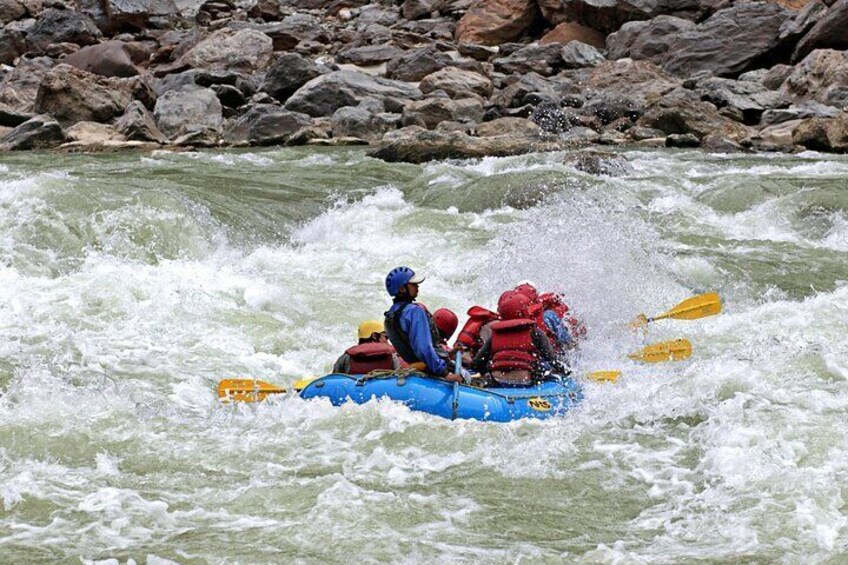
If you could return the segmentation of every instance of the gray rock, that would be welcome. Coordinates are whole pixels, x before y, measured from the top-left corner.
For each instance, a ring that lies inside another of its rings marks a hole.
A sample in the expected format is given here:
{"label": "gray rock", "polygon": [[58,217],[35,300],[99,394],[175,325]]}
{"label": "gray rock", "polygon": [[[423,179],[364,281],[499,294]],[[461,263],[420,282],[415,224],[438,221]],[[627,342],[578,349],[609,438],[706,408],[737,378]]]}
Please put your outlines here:
{"label": "gray rock", "polygon": [[[113,33],[120,29],[132,29],[141,30],[170,27],[182,19],[182,15],[174,0],[77,0],[81,12],[91,17],[98,27],[106,33]],[[195,3],[199,7],[200,2]]]}
{"label": "gray rock", "polygon": [[425,17],[429,17],[432,13],[441,9],[448,3],[443,0],[404,0],[401,8],[401,12],[404,18],[408,20],[413,20]]}
{"label": "gray rock", "polygon": [[421,98],[421,91],[405,82],[396,81],[375,77],[356,71],[343,70],[329,73],[318,77],[308,82],[291,96],[286,103],[286,108],[293,111],[302,112],[314,117],[331,115],[339,108],[346,106],[356,106],[364,99],[370,97],[381,99],[389,97],[405,100],[417,100]]}
{"label": "gray rock", "polygon": [[51,45],[65,42],[72,43],[82,46],[94,44],[102,35],[91,19],[84,15],[70,10],[64,10],[48,9],[41,13],[37,21],[29,31],[26,38],[30,51],[34,53],[44,53]]}
{"label": "gray rock", "polygon": [[826,48],[842,50],[848,49],[848,10],[848,0],[836,0],[821,16],[812,28],[798,44],[792,57],[792,61],[798,61],[814,50]]}
{"label": "gray rock", "polygon": [[283,144],[295,133],[312,125],[310,117],[302,113],[292,112],[273,105],[258,105],[252,107],[242,116],[229,122],[225,129],[223,138],[226,143],[236,145],[272,145]]}
{"label": "gray rock", "polygon": [[663,14],[681,17],[693,20],[701,20],[713,10],[709,3],[696,0],[539,0],[539,4],[546,20],[554,24],[570,21],[579,23],[606,33],[611,33],[621,28],[624,23],[636,20],[647,20]]}
{"label": "gray rock", "polygon": [[579,115],[589,116],[593,116],[599,119],[602,125],[606,125],[621,119],[625,119],[629,121],[635,121],[644,114],[646,107],[644,102],[638,97],[614,94],[609,91],[605,91],[594,97],[580,108]]}
{"label": "gray rock", "polygon": [[226,84],[215,84],[210,87],[215,93],[222,105],[226,108],[235,109],[240,107],[245,104],[246,100],[242,91],[234,86]]}
{"label": "gray rock", "polygon": [[[802,37],[809,31],[824,14],[827,10],[827,4],[821,0],[811,0],[807,5],[797,12],[780,27],[778,39],[783,44],[790,45],[797,44]],[[829,4],[834,0],[828,0]]]}
{"label": "gray rock", "polygon": [[288,16],[279,22],[270,23],[259,26],[255,29],[267,35],[273,40],[273,51],[291,51],[302,41],[307,42],[313,42],[325,44],[331,42],[331,37],[327,30],[323,27],[320,20],[308,14],[298,13]]}
{"label": "gray rock", "polygon": [[40,83],[42,79],[54,64],[52,59],[45,57],[32,58],[23,58],[16,67],[7,73],[0,83],[0,101],[18,112],[31,113],[34,107]]}
{"label": "gray rock", "polygon": [[779,47],[778,35],[780,27],[790,16],[790,12],[777,4],[753,2],[737,4],[717,12],[707,20],[693,28],[682,32],[672,41],[662,68],[676,75],[689,76],[704,71],[716,76],[734,76],[748,70]]}
{"label": "gray rock", "polygon": [[499,51],[498,47],[488,46],[469,43],[460,43],[457,47],[458,52],[462,55],[480,61],[487,62],[493,59],[497,56]]}
{"label": "gray rock", "polygon": [[680,88],[668,94],[661,100],[649,108],[639,120],[636,125],[658,129],[669,135],[691,133],[700,138],[710,134],[718,134],[733,140],[739,140],[747,137],[748,131],[744,126],[721,115],[713,104],[703,101],[693,92]]}
{"label": "gray rock", "polygon": [[424,77],[418,86],[422,93],[427,94],[439,90],[446,92],[451,98],[465,98],[473,93],[487,99],[492,93],[493,89],[491,81],[484,76],[477,73],[452,67],[446,67]]}
{"label": "gray rock", "polygon": [[537,105],[529,119],[540,127],[543,131],[554,134],[561,134],[580,124],[579,120],[575,113],[566,111],[559,107],[558,103],[548,102],[544,102]]}
{"label": "gray rock", "polygon": [[848,105],[848,52],[829,50],[816,50],[809,54],[802,62],[798,64],[783,84],[782,90],[797,100],[815,100],[824,104],[842,108]]}
{"label": "gray rock", "polygon": [[514,73],[523,74],[534,72],[543,76],[550,76],[563,69],[562,49],[565,45],[554,42],[545,44],[532,44],[521,48],[507,56],[496,58],[493,62],[496,71],[510,74]]}
{"label": "gray rock", "polygon": [[0,140],[0,150],[13,150],[46,149],[56,147],[65,142],[65,135],[59,123],[48,115],[37,115],[15,128]]}
{"label": "gray rock", "polygon": [[180,62],[190,67],[218,71],[233,71],[247,73],[252,73],[265,68],[270,61],[273,51],[273,44],[271,38],[263,33],[250,29],[241,29],[237,30],[225,28],[215,32],[192,48],[180,58]]}
{"label": "gray rock", "polygon": [[646,106],[653,103],[680,85],[680,81],[672,77],[653,64],[647,61],[634,61],[626,59],[617,61],[608,61],[594,68],[583,82],[583,92],[593,99],[602,96],[609,101],[613,101],[618,98],[630,100],[638,107]]}
{"label": "gray rock", "polygon": [[296,53],[284,53],[276,57],[267,72],[260,90],[267,93],[283,103],[301,87],[311,80],[321,75],[325,70],[303,56]]}
{"label": "gray rock", "polygon": [[709,134],[700,140],[700,147],[705,151],[716,153],[731,153],[746,152],[746,150],[741,144],[720,135],[713,134]]}
{"label": "gray rock", "polygon": [[470,98],[453,100],[445,98],[441,99],[428,98],[423,100],[410,102],[406,107],[402,115],[402,123],[406,125],[420,123],[428,129],[434,129],[441,121],[471,122],[475,123],[483,120],[484,112],[483,105],[478,99]]}
{"label": "gray rock", "polygon": [[362,66],[370,66],[382,64],[401,56],[402,52],[401,50],[391,45],[366,45],[368,46],[351,47],[341,50],[337,56],[337,61],[341,63],[347,63]]}
{"label": "gray rock", "polygon": [[720,109],[727,107],[733,108],[741,113],[744,123],[750,125],[759,124],[763,111],[788,106],[790,102],[784,94],[770,90],[760,83],[751,81],[737,81],[714,77],[700,82],[695,90],[703,100],[710,102]]}
{"label": "gray rock", "polygon": [[627,130],[627,137],[635,141],[665,137],[665,132],[661,130],[654,128],[639,126],[633,126]]}
{"label": "gray rock", "polygon": [[109,77],[129,77],[139,74],[127,50],[124,41],[108,41],[100,44],[85,47],[65,58],[62,62],[91,73]]}
{"label": "gray rock", "polygon": [[389,27],[397,24],[400,20],[400,13],[397,8],[376,4],[369,3],[360,8],[357,12],[357,26],[364,26],[376,24]]}
{"label": "gray rock", "polygon": [[786,79],[794,70],[794,68],[788,65],[778,64],[767,70],[761,81],[763,85],[772,90],[778,90],[782,85]]}
{"label": "gray rock", "polygon": [[222,107],[216,95],[212,90],[205,88],[185,88],[178,91],[168,91],[159,98],[155,104],[154,113],[157,125],[166,136],[172,138],[191,128],[207,128],[218,129],[223,124]]}
{"label": "gray rock", "polygon": [[165,143],[167,139],[157,126],[154,117],[144,106],[140,101],[133,101],[127,107],[125,112],[118,120],[115,125],[117,131],[123,135],[127,140],[142,141],[147,141],[159,143]]}
{"label": "gray rock", "polygon": [[176,146],[210,148],[220,146],[220,129],[194,124],[181,128],[180,133],[173,139],[172,144]]}
{"label": "gray rock", "polygon": [[63,124],[85,121],[104,122],[121,115],[133,97],[130,83],[117,79],[104,77],[83,71],[69,65],[60,64],[49,71],[41,81],[33,111],[42,114],[51,114]]}
{"label": "gray rock", "polygon": [[662,15],[647,21],[634,21],[625,23],[618,31],[609,35],[606,40],[609,59],[619,59],[628,57],[637,60],[648,60],[661,65],[668,54],[671,42],[680,34],[695,27],[695,23],[689,20],[672,16]]}
{"label": "gray rock", "polygon": [[696,135],[689,133],[684,134],[672,134],[667,136],[665,142],[666,147],[679,148],[692,148],[700,146],[700,140]]}
{"label": "gray rock", "polygon": [[567,153],[563,159],[564,164],[582,172],[589,174],[601,176],[621,176],[633,170],[626,158],[613,153],[591,150],[587,151],[583,151]]}
{"label": "gray rock", "polygon": [[555,80],[548,79],[536,73],[531,72],[523,75],[515,82],[492,95],[490,100],[493,105],[503,108],[516,108],[529,103],[528,96],[535,95],[534,104],[541,100],[557,101],[566,96],[579,93],[580,89],[571,81],[563,77],[559,77]]}
{"label": "gray rock", "polygon": [[10,127],[14,128],[35,116],[28,112],[21,112],[5,104],[0,103],[0,126],[5,127]]}
{"label": "gray rock", "polygon": [[766,126],[794,120],[798,120],[810,118],[832,118],[837,116],[841,110],[832,106],[825,105],[814,101],[807,101],[787,108],[770,110],[765,111],[762,115],[761,124]]}
{"label": "gray rock", "polygon": [[564,67],[568,69],[574,69],[590,67],[596,67],[607,59],[593,46],[575,40],[570,42],[561,50],[561,54]]}
{"label": "gray rock", "polygon": [[437,50],[435,46],[429,45],[402,54],[388,62],[386,68],[386,76],[391,79],[407,81],[419,81],[426,76],[449,65],[453,64],[453,59],[448,55]]}
{"label": "gray rock", "polygon": [[357,107],[344,107],[337,110],[333,115],[331,119],[332,134],[334,138],[353,137],[372,142],[378,142],[386,132],[396,129],[400,122],[400,115],[380,112],[374,113],[361,105]]}

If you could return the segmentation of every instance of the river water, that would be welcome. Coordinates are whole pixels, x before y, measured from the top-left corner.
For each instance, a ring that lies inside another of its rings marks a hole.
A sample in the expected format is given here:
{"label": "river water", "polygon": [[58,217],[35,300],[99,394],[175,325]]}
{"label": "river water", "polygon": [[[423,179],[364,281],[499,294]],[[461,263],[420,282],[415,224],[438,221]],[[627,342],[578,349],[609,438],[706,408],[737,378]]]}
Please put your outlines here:
{"label": "river water", "polygon": [[[845,563],[848,551],[848,158],[816,154],[751,156],[709,155],[697,152],[622,152],[625,163],[608,176],[589,175],[564,164],[563,153],[415,165],[382,163],[357,150],[274,150],[108,155],[4,154],[0,160],[0,563],[708,563]],[[214,387],[220,378],[253,376],[282,385],[328,371],[363,319],[379,317],[389,304],[381,280],[398,263],[426,272],[420,299],[431,307],[493,306],[501,291],[527,278],[544,290],[561,290],[591,330],[576,365],[580,374],[606,368],[624,372],[617,385],[587,382],[583,405],[560,419],[499,424],[444,420],[383,401],[337,408],[285,395],[259,405],[220,405]],[[699,321],[659,321],[645,337],[624,328],[636,313],[658,314],[693,294],[715,290],[725,298],[725,313]],[[681,337],[693,342],[694,355],[686,362],[639,366],[625,355],[647,343]]]}

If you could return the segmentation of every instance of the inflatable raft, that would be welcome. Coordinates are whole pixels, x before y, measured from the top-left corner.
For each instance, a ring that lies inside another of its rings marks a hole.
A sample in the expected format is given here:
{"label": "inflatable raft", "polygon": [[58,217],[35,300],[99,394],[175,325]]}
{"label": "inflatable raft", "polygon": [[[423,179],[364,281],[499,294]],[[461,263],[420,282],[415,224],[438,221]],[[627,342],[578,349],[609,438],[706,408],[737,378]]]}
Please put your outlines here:
{"label": "inflatable raft", "polygon": [[352,401],[361,405],[374,398],[386,397],[407,405],[410,409],[424,412],[450,419],[472,419],[497,422],[506,422],[524,418],[544,419],[564,414],[583,399],[582,387],[571,378],[544,382],[527,388],[481,388],[464,385],[458,385],[439,379],[412,374],[360,375],[330,374],[313,381],[300,391],[301,398],[327,398],[336,406]]}

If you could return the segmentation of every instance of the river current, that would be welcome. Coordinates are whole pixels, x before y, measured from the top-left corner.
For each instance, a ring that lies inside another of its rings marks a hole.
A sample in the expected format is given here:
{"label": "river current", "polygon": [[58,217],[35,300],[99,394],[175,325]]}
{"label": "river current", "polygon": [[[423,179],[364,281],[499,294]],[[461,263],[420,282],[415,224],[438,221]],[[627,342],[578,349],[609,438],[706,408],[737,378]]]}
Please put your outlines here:
{"label": "river current", "polygon": [[[557,153],[416,165],[383,163],[358,150],[273,149],[85,156],[30,153],[0,156],[0,562],[5,563],[702,563],[845,563],[848,550],[848,157],[820,155],[713,155],[696,152],[620,152],[624,161],[605,176],[580,172]],[[419,299],[432,308],[447,306],[461,314],[474,303],[493,308],[500,292],[523,280],[564,293],[591,332],[576,362],[577,375],[608,368],[623,371],[617,384],[585,383],[586,401],[562,418],[501,424],[444,420],[385,401],[334,408],[326,402],[283,395],[258,405],[219,405],[214,387],[221,378],[253,376],[281,385],[328,371],[364,319],[379,317],[389,304],[382,282],[386,272],[401,263],[426,274]],[[658,321],[644,337],[625,328],[636,313],[658,314],[690,296],[709,290],[723,295],[725,312],[699,321]],[[693,343],[693,356],[685,362],[641,365],[625,356],[647,343],[685,337]]]}

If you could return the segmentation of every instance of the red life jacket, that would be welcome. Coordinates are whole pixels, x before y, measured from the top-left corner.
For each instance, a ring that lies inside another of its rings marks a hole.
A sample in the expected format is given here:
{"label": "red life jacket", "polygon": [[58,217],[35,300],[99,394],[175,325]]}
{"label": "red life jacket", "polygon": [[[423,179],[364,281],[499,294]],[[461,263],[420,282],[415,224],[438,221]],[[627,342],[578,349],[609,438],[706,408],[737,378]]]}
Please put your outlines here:
{"label": "red life jacket", "polygon": [[469,318],[464,325],[457,338],[456,342],[470,349],[475,353],[481,348],[483,344],[480,337],[480,332],[483,326],[489,323],[499,319],[498,314],[479,306],[472,306],[467,312]]}
{"label": "red life jacket", "polygon": [[391,345],[383,343],[374,342],[370,342],[351,347],[345,351],[350,357],[350,365],[349,374],[366,374],[376,370],[394,370],[394,366],[393,355],[395,351]]}
{"label": "red life jacket", "polygon": [[491,371],[506,371],[523,370],[532,371],[538,356],[538,351],[532,340],[532,331],[536,324],[535,320],[527,319],[516,319],[505,321],[499,321],[492,324],[491,357]]}
{"label": "red life jacket", "polygon": [[586,335],[586,328],[580,321],[573,317],[568,315],[570,310],[568,306],[557,293],[546,293],[539,296],[538,301],[531,306],[530,311],[530,317],[533,318],[539,328],[544,332],[555,348],[559,346],[558,340],[555,334],[550,329],[544,320],[544,314],[547,310],[551,310],[567,325],[572,337],[576,340]]}

